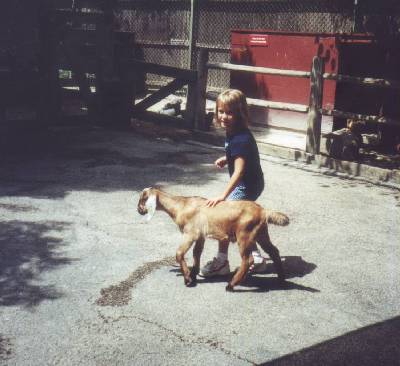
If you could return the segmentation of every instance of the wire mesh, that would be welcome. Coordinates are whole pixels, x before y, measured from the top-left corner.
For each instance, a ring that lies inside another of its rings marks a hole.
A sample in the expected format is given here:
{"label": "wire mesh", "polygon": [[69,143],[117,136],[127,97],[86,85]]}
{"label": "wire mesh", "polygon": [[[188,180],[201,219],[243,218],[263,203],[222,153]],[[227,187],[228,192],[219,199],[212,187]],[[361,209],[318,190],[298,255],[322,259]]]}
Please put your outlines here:
{"label": "wire mesh", "polygon": [[[232,29],[264,29],[282,31],[329,33],[372,32],[383,38],[388,37],[398,37],[400,30],[400,2],[396,0],[331,0],[194,0],[195,5],[193,37],[195,41],[192,55],[189,54],[191,29],[191,0],[112,0],[114,6],[114,25],[116,30],[134,34],[136,51],[145,61],[187,68],[191,56],[196,62],[198,50],[203,47],[209,48],[211,61],[229,62],[230,56],[230,35]],[[37,20],[37,3],[26,0],[7,1],[0,15],[0,63],[17,65],[21,68],[33,67],[38,51]],[[89,10],[111,0],[48,0],[57,9],[87,8]],[[210,71],[209,87],[226,87],[229,83],[228,72]],[[162,78],[150,75],[148,79],[152,82],[166,82]]]}
{"label": "wire mesh", "polygon": [[[230,62],[230,33],[232,29],[264,29],[288,31],[315,32],[350,32],[353,27],[353,0],[341,0],[330,2],[322,0],[268,1],[218,0],[197,0],[194,16],[194,30],[195,44],[193,57],[196,63],[198,50],[202,47],[210,48],[210,60],[217,62]],[[136,44],[143,50],[144,60],[179,67],[189,67],[189,57],[191,0],[147,0],[120,0],[116,17],[120,30],[135,33]],[[209,73],[208,85],[212,88],[223,88],[229,86],[229,72],[216,70]],[[162,78],[149,75],[148,82],[162,82]]]}
{"label": "wire mesh", "polygon": [[341,1],[340,10],[337,2],[315,1],[206,1],[200,3],[198,42],[215,46],[229,47],[230,41],[230,30],[235,29],[264,29],[284,31],[315,32],[350,32],[352,24],[352,1]]}

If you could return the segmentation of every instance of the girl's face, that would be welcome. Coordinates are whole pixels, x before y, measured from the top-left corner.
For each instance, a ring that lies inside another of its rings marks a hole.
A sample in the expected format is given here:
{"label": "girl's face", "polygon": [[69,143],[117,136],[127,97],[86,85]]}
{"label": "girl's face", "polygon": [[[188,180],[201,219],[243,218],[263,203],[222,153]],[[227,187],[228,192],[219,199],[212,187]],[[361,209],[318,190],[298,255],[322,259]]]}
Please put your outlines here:
{"label": "girl's face", "polygon": [[220,122],[222,127],[229,131],[233,129],[235,127],[236,119],[236,118],[234,114],[229,108],[227,105],[222,103],[218,103],[217,106],[217,118],[219,122]]}

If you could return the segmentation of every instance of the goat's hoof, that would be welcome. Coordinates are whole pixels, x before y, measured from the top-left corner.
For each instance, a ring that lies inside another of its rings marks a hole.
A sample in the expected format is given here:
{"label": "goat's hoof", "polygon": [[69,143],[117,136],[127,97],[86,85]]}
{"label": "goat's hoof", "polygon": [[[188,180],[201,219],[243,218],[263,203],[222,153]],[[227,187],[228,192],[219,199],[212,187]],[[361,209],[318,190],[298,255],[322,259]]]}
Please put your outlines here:
{"label": "goat's hoof", "polygon": [[233,286],[230,284],[228,284],[225,288],[226,291],[229,292],[233,292],[234,290]]}

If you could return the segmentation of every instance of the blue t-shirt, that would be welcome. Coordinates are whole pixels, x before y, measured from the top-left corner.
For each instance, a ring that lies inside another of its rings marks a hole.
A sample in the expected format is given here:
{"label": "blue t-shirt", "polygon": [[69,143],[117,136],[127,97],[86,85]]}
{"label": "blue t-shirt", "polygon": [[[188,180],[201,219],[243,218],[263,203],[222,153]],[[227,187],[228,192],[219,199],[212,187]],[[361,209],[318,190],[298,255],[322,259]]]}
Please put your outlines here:
{"label": "blue t-shirt", "polygon": [[256,199],[260,194],[264,188],[264,178],[260,163],[259,151],[254,137],[249,129],[244,129],[231,136],[227,136],[225,143],[225,149],[229,173],[231,177],[234,171],[234,161],[236,157],[242,157],[245,161],[245,170],[240,185],[244,187],[247,192],[250,199]]}

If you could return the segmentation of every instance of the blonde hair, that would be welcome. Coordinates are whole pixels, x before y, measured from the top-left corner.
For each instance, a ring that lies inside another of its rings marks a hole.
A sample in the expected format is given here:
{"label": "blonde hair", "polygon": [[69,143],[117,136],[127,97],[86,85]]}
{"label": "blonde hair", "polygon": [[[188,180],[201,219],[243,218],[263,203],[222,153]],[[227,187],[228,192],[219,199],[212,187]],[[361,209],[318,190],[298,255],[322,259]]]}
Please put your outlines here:
{"label": "blonde hair", "polygon": [[235,118],[237,128],[247,128],[249,124],[249,118],[248,107],[246,97],[240,90],[234,89],[227,89],[219,94],[216,101],[215,114],[215,120],[218,125],[222,124],[218,119],[218,105],[221,104],[228,108],[232,113]]}

